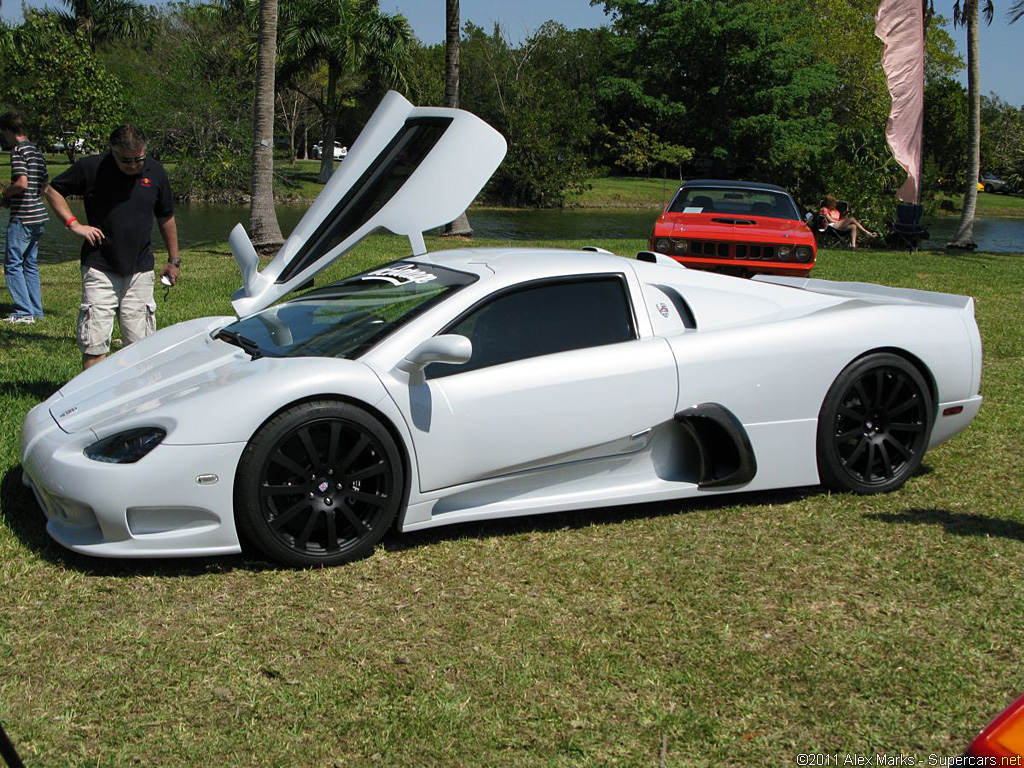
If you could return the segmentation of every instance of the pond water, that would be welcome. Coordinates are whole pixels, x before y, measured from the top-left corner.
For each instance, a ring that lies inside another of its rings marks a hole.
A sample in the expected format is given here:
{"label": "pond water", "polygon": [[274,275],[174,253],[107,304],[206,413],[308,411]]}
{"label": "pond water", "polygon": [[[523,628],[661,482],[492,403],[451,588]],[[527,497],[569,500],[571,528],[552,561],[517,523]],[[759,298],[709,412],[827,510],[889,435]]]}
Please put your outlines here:
{"label": "pond water", "polygon": [[[505,240],[616,239],[646,239],[657,213],[651,210],[594,210],[509,210],[475,209],[470,212],[470,220],[477,236]],[[181,249],[227,242],[229,231],[239,222],[248,223],[248,207],[244,205],[197,205],[179,204],[176,208],[176,219]],[[1024,219],[976,219],[974,227],[974,236],[979,250],[995,252],[1024,252]],[[40,262],[54,262],[77,259],[82,241],[51,220],[40,246]],[[925,224],[931,238],[923,244],[924,248],[943,248],[955,233],[957,217],[927,218]],[[284,205],[277,207],[282,232],[287,236],[307,209],[307,205]],[[84,218],[80,201],[72,201],[71,208],[80,218]],[[0,218],[0,228],[6,231],[7,215],[5,211]],[[154,243],[162,250],[159,234],[154,230]]]}

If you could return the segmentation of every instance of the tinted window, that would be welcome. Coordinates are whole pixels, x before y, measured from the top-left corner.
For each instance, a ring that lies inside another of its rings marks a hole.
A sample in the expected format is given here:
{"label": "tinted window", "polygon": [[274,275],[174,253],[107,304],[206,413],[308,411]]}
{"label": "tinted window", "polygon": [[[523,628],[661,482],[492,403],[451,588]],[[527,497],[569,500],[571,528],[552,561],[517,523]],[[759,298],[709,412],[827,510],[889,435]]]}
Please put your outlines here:
{"label": "tinted window", "polygon": [[731,215],[760,216],[796,220],[801,220],[800,215],[792,198],[787,193],[768,190],[727,187],[683,187],[677,194],[670,205],[669,212],[682,213],[719,213]]}
{"label": "tinted window", "polygon": [[450,375],[527,358],[627,341],[636,337],[623,277],[612,277],[540,283],[505,293],[486,302],[448,328],[444,332],[464,335],[473,342],[473,356],[463,365],[433,364],[427,368],[427,377]]}

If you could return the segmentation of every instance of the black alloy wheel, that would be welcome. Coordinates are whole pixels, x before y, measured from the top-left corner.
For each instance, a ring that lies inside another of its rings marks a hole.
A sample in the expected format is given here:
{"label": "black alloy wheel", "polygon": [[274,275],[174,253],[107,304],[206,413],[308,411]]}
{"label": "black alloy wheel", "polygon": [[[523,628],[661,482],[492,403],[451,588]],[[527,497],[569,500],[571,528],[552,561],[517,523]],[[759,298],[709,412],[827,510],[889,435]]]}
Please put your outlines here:
{"label": "black alloy wheel", "polygon": [[400,454],[388,430],[375,418],[357,406],[335,401],[302,403],[279,414],[261,428],[247,446],[240,462],[235,491],[236,517],[242,538],[272,559],[285,564],[299,566],[337,565],[368,555],[394,521],[404,499],[404,476]]}
{"label": "black alloy wheel", "polygon": [[826,396],[819,415],[817,452],[819,475],[823,484],[834,490],[870,494],[893,491],[901,487],[920,465],[929,440],[933,415],[933,407],[928,388],[919,371],[905,359],[889,353],[875,353],[855,361],[839,375]]}

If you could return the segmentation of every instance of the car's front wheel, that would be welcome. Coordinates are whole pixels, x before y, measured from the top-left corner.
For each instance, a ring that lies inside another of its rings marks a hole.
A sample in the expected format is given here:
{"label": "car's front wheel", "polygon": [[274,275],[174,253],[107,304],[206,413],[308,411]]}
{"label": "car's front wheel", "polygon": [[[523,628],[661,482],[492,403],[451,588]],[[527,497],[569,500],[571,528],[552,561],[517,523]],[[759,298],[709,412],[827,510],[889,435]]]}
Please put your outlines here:
{"label": "car's front wheel", "polygon": [[928,388],[919,371],[905,359],[890,353],[874,353],[855,361],[838,376],[825,398],[819,414],[817,437],[817,462],[821,483],[834,490],[870,494],[892,491],[901,487],[920,465],[929,441],[933,407]]}
{"label": "car's front wheel", "polygon": [[296,566],[327,566],[348,562],[367,555],[392,524],[404,500],[404,474],[400,453],[388,430],[373,416],[355,405],[334,401],[315,401],[292,406],[266,423],[249,442],[240,461],[235,488],[236,519],[241,537],[274,561]]}

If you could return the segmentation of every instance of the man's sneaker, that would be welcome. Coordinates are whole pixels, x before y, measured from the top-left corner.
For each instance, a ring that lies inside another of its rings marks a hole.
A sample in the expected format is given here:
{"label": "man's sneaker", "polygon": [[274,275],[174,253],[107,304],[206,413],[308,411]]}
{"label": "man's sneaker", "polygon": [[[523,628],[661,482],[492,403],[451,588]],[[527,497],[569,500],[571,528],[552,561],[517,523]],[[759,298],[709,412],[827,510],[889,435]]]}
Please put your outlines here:
{"label": "man's sneaker", "polygon": [[22,315],[12,314],[7,317],[3,318],[4,322],[15,324],[32,324],[36,321],[33,315]]}

